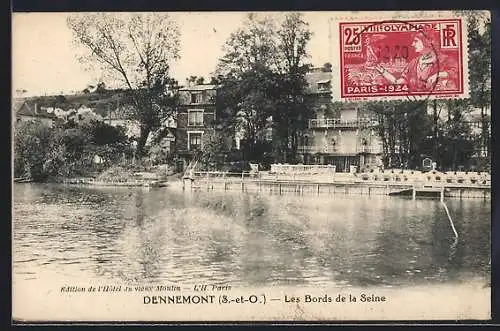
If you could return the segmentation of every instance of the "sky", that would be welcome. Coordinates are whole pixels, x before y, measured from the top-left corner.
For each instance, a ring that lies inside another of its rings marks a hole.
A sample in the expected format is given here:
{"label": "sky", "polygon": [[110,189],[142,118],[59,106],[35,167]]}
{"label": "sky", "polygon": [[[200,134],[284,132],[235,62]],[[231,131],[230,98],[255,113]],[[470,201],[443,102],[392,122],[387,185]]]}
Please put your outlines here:
{"label": "sky", "polygon": [[[72,34],[66,24],[67,13],[13,13],[12,18],[12,83],[13,91],[20,89],[28,90],[26,95],[37,95],[68,94],[74,91],[81,91],[90,84],[96,84],[102,77],[98,71],[85,71],[77,59],[77,49],[72,41]],[[215,69],[217,61],[223,54],[222,47],[232,32],[241,26],[246,14],[241,12],[211,12],[199,13],[191,12],[183,13],[178,12],[170,14],[179,26],[181,35],[180,59],[171,65],[171,73],[182,85],[186,78],[192,75],[208,78]],[[329,61],[328,13],[309,12],[304,14],[304,18],[310,25],[313,36],[309,43],[310,62],[316,66],[320,66]]]}

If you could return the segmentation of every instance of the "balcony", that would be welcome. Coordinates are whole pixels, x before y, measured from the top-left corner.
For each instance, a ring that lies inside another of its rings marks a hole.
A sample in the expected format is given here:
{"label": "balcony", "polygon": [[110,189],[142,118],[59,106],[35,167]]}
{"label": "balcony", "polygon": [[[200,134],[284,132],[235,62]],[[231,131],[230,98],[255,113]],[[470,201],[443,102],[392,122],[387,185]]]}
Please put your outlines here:
{"label": "balcony", "polygon": [[371,119],[367,118],[358,118],[360,119],[352,120],[330,119],[309,119],[309,129],[320,128],[348,128],[369,127],[374,126],[378,124],[377,122]]}
{"label": "balcony", "polygon": [[357,146],[356,148],[356,152],[359,153],[365,153],[376,154],[381,153],[380,148],[376,147],[364,146]]}

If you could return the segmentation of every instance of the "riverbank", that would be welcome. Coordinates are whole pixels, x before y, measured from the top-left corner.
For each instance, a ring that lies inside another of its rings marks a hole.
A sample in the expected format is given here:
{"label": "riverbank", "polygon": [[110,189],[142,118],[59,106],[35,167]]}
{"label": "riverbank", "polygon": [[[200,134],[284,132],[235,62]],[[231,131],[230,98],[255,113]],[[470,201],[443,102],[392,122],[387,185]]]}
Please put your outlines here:
{"label": "riverbank", "polygon": [[57,183],[77,185],[100,186],[106,186],[129,187],[164,187],[168,186],[168,180],[163,180],[139,179],[129,178],[122,180],[101,180],[90,177],[84,177],[80,178],[63,178],[58,180]]}
{"label": "riverbank", "polygon": [[[180,179],[180,174],[173,174],[168,172],[168,168],[156,167],[151,169],[143,168],[137,168],[137,169],[115,166],[98,173],[87,173],[86,175],[69,177],[55,176],[51,176],[42,181],[44,183],[53,183],[73,185],[97,186],[110,187],[167,187],[169,181]],[[37,182],[30,178],[15,178],[14,183],[26,183]]]}

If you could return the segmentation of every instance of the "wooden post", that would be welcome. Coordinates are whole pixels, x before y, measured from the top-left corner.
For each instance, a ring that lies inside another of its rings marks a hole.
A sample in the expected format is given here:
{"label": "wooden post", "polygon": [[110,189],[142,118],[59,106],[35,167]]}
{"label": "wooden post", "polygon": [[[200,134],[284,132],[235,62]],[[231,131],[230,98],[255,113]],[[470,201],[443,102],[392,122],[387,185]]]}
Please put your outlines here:
{"label": "wooden post", "polygon": [[412,187],[412,199],[415,200],[416,200],[416,189],[414,184]]}
{"label": "wooden post", "polygon": [[443,202],[444,202],[444,187],[441,188],[440,197],[440,201]]}
{"label": "wooden post", "polygon": [[281,186],[281,182],[279,185],[279,193],[281,196],[282,191]]}
{"label": "wooden post", "polygon": [[317,184],[317,193],[319,196],[320,190],[320,184]]}

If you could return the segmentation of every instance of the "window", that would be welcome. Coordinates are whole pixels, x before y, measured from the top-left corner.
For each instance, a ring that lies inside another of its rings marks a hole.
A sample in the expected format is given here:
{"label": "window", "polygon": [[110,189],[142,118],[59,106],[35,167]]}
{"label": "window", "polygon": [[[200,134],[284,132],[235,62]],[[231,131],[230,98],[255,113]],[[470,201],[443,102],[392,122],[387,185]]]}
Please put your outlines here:
{"label": "window", "polygon": [[202,102],[202,94],[200,93],[191,93],[191,103],[194,104],[198,104]]}
{"label": "window", "polygon": [[202,132],[188,132],[189,139],[188,142],[188,150],[192,150],[201,149],[202,145]]}
{"label": "window", "polygon": [[204,111],[202,110],[189,110],[188,113],[188,126],[203,126],[204,122],[203,119],[204,115]]}
{"label": "window", "polygon": [[330,81],[331,80],[325,80],[317,82],[318,90],[323,91],[329,90],[331,88]]}

